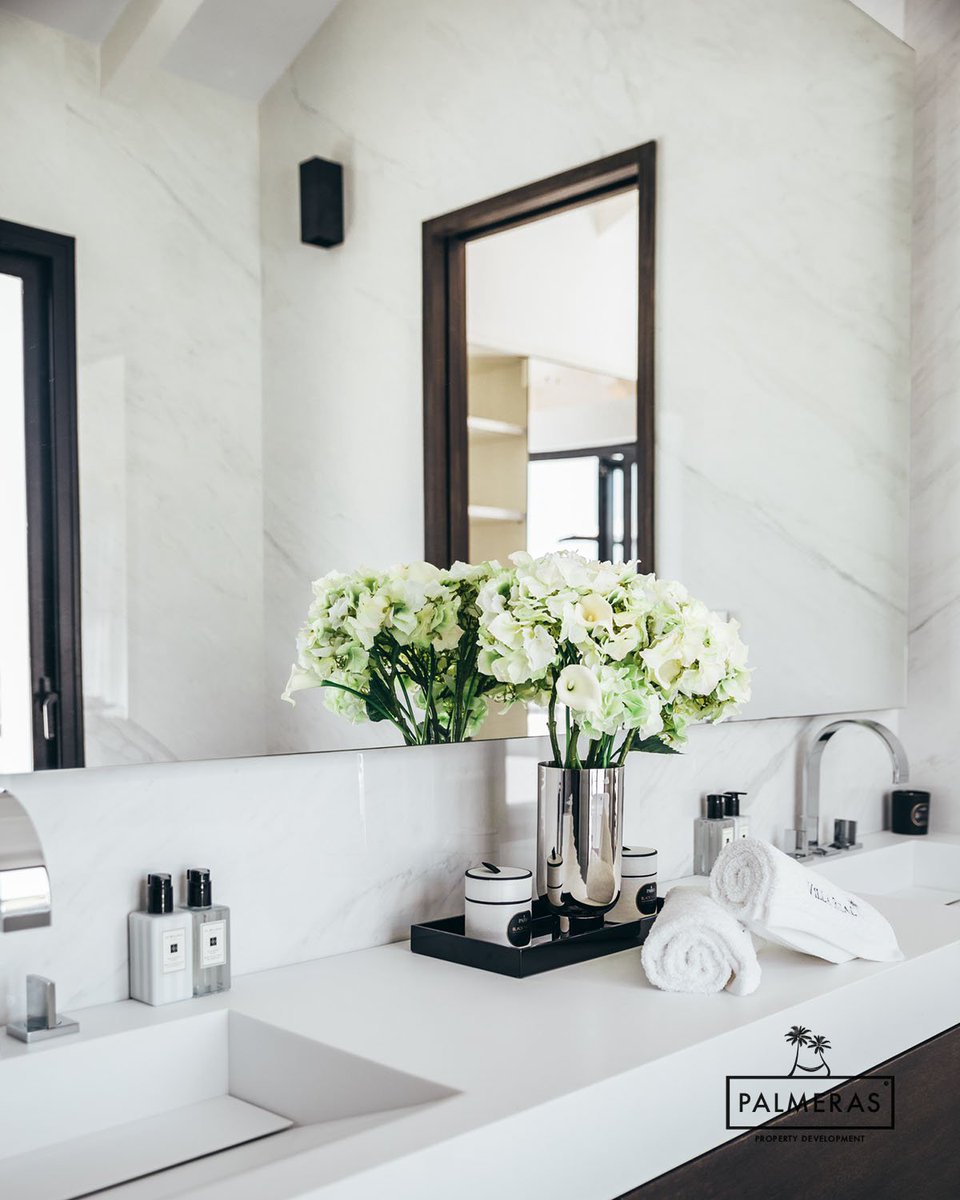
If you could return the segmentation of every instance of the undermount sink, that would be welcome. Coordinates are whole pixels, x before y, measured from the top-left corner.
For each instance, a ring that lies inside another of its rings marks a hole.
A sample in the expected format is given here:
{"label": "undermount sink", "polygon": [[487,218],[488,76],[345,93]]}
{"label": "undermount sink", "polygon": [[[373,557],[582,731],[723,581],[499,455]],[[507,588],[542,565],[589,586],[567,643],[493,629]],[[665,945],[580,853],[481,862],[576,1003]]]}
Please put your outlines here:
{"label": "undermount sink", "polygon": [[146,1200],[175,1195],[185,1187],[222,1180],[251,1167],[282,1159],[403,1115],[406,1111],[455,1094],[449,1089],[229,1010],[218,1010],[98,1037],[58,1040],[0,1060],[0,1196],[26,1200],[70,1200],[125,1183],[121,1195]]}
{"label": "undermount sink", "polygon": [[960,901],[960,841],[937,841],[930,837],[906,837],[892,840],[891,835],[876,835],[877,839],[887,844],[870,845],[874,838],[867,838],[868,845],[862,850],[852,850],[841,855],[822,860],[810,859],[808,865],[840,886],[854,892],[889,896],[896,899],[924,901],[937,904],[952,904]]}

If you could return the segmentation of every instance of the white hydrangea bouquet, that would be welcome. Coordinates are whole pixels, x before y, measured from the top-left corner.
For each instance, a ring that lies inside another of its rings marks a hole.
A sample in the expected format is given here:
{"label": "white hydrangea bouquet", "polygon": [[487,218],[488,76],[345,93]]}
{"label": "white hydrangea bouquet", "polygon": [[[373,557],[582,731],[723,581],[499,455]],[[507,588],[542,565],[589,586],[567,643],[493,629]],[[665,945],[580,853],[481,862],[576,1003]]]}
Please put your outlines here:
{"label": "white hydrangea bouquet", "polygon": [[487,715],[486,695],[496,686],[495,680],[478,672],[478,589],[501,569],[498,562],[473,566],[458,562],[446,571],[424,562],[414,562],[383,571],[332,572],[313,583],[313,600],[297,640],[297,656],[283,698],[293,703],[292,693],[305,688],[325,688],[327,708],[355,723],[389,721],[400,731],[406,744],[457,742],[473,736]]}
{"label": "white hydrangea bouquet", "polygon": [[[593,562],[570,550],[535,558],[523,552],[511,556],[512,566],[493,572],[479,590],[479,671],[497,682],[492,697],[505,703],[538,703],[547,709],[554,766],[572,769],[620,766],[631,750],[676,751],[685,743],[688,724],[699,721],[718,722],[734,714],[751,696],[746,648],[739,636],[737,621],[723,619],[690,596],[681,584],[638,574],[636,563]],[[562,711],[562,738],[558,730],[558,706]]]}

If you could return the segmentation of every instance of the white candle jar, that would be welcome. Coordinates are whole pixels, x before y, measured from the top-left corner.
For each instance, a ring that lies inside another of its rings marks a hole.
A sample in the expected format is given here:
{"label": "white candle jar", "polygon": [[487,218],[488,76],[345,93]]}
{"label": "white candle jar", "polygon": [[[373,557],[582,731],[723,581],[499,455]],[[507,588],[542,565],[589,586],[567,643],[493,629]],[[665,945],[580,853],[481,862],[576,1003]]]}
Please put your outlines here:
{"label": "white candle jar", "polygon": [[622,847],[622,863],[621,890],[616,905],[606,915],[606,920],[615,923],[623,923],[654,915],[657,910],[657,849],[646,847]]}
{"label": "white candle jar", "polygon": [[503,867],[485,862],[465,872],[465,934],[469,937],[514,947],[528,946],[531,940],[532,918],[532,872],[521,868]]}

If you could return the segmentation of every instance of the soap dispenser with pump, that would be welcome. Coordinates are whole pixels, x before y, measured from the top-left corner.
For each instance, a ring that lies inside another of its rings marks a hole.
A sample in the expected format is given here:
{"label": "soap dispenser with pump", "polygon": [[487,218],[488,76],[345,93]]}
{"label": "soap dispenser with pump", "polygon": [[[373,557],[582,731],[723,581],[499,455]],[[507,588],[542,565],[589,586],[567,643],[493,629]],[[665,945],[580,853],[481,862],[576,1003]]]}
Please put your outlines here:
{"label": "soap dispenser with pump", "polygon": [[711,794],[706,797],[706,815],[697,819],[694,823],[694,873],[700,875],[709,875],[722,849],[734,839],[734,819],[724,816],[724,806],[725,796],[721,794]]}
{"label": "soap dispenser with pump", "polygon": [[740,799],[748,793],[745,792],[729,791],[724,794],[724,815],[734,821],[733,839],[749,837],[749,816],[740,813]]}
{"label": "soap dispenser with pump", "polygon": [[145,910],[131,912],[128,919],[129,941],[129,989],[131,998],[153,1006],[190,998],[193,994],[193,927],[189,915],[175,909],[171,876],[166,873],[151,873],[147,877]]}
{"label": "soap dispenser with pump", "polygon": [[229,990],[231,982],[230,943],[230,911],[228,907],[213,903],[211,876],[209,868],[193,867],[187,870],[187,904],[184,912],[192,923],[193,939],[193,996],[200,996]]}

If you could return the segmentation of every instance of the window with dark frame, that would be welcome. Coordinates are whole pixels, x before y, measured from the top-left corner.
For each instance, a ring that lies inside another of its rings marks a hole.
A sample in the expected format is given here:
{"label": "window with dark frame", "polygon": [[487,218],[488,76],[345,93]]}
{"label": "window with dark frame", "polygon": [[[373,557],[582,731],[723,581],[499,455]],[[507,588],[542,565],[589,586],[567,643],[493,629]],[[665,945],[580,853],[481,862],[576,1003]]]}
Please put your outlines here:
{"label": "window with dark frame", "polygon": [[80,612],[80,567],[77,429],[75,304],[75,244],[73,238],[0,220],[0,272],[21,278],[23,290],[24,409],[27,498],[27,545],[34,770],[84,766]]}

